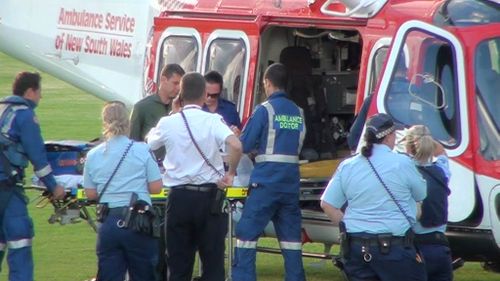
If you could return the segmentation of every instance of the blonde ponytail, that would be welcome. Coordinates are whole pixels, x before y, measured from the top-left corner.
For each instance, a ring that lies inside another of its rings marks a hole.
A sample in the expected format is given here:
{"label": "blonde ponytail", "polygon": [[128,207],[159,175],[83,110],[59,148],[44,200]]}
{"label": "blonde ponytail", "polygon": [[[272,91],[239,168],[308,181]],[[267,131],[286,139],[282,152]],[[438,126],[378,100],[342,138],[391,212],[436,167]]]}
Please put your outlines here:
{"label": "blonde ponytail", "polygon": [[125,106],[122,102],[117,101],[113,101],[106,104],[103,109],[101,114],[103,125],[103,137],[107,140],[115,136],[122,135],[129,135],[129,123],[128,112]]}

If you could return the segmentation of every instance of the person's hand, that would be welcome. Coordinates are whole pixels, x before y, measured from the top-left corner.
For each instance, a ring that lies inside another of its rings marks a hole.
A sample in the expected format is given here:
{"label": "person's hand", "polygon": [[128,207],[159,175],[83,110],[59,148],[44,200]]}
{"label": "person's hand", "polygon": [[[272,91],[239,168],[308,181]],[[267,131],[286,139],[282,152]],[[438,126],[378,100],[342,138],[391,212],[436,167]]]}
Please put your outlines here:
{"label": "person's hand", "polygon": [[232,186],[234,178],[235,175],[231,173],[226,172],[223,178],[220,179],[217,183],[218,188],[223,189],[228,188],[226,187]]}
{"label": "person's hand", "polygon": [[232,130],[236,137],[239,137],[241,133],[240,129],[237,126],[233,125],[231,126],[230,127],[231,131]]}
{"label": "person's hand", "polygon": [[57,185],[52,192],[51,199],[58,200],[58,199],[62,199],[64,198],[66,193],[64,187],[60,185]]}

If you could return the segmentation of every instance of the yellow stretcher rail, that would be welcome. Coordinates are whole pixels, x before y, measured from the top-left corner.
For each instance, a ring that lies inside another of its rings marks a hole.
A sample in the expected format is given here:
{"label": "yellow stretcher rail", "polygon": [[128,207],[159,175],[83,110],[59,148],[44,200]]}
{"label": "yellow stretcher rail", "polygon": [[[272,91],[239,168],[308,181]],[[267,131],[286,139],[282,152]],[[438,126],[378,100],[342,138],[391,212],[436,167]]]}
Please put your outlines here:
{"label": "yellow stretcher rail", "polygon": [[[246,187],[228,187],[226,190],[226,198],[229,199],[243,199],[247,197],[248,193],[248,188]],[[153,201],[157,201],[166,200],[166,199],[168,195],[169,188],[166,187],[162,189],[162,191],[158,194],[152,194],[151,197]],[[83,189],[78,189],[77,192],[76,198],[80,201],[86,201],[87,199]]]}

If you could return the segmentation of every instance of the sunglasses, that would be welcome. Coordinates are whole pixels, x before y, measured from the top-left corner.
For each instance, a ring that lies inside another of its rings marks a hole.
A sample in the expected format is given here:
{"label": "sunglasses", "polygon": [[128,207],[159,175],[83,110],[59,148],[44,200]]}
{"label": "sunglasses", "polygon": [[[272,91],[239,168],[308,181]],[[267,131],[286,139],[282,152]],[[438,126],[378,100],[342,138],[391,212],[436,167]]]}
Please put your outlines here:
{"label": "sunglasses", "polygon": [[221,94],[219,93],[210,93],[212,94],[207,94],[207,97],[215,99],[219,97],[218,96]]}

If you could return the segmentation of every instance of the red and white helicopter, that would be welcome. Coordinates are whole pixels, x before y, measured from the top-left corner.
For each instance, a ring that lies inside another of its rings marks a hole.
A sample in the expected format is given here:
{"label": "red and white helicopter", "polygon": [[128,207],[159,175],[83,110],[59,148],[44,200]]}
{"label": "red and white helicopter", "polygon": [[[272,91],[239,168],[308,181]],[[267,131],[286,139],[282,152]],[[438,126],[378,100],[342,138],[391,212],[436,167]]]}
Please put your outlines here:
{"label": "red and white helicopter", "polygon": [[[482,261],[492,269],[500,270],[500,112],[500,4],[498,0],[427,0],[277,0],[267,1],[247,0],[85,0],[0,0],[0,51],[26,62],[105,100],[120,99],[130,106],[149,93],[154,92],[162,66],[168,63],[180,63],[186,71],[219,71],[224,77],[224,96],[236,103],[243,121],[249,117],[254,107],[265,98],[261,84],[264,69],[272,62],[283,62],[292,77],[288,90],[291,98],[306,111],[307,134],[303,156],[307,163],[301,169],[304,242],[337,243],[338,231],[320,210],[318,203],[321,192],[339,161],[351,153],[344,139],[365,97],[374,94],[368,113],[385,112],[404,125],[425,124],[445,147],[451,161],[452,178],[450,185],[448,234],[454,256],[467,260]],[[402,77],[409,82],[397,95],[393,90],[393,83]],[[266,233],[273,233],[271,225]]]}

